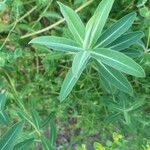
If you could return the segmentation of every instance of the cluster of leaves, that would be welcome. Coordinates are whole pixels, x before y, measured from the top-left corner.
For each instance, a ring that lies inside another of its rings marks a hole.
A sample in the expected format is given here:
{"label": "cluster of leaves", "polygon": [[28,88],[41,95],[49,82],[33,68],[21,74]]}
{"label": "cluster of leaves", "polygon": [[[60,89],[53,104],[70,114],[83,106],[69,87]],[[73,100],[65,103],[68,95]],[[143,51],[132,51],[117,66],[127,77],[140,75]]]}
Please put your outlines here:
{"label": "cluster of leaves", "polygon": [[[135,13],[131,13],[122,18],[102,33],[102,31],[110,11],[114,2],[114,1],[105,0],[100,3],[97,9],[94,14],[85,27],[83,23],[77,14],[71,9],[63,4],[59,3],[62,13],[67,22],[70,31],[72,35],[73,39],[70,39],[52,36],[48,37],[49,36],[39,37],[34,39],[29,43],[34,43],[44,45],[50,48],[60,51],[69,52],[67,51],[76,53],[73,62],[72,67],[68,73],[62,86],[60,93],[60,100],[63,101],[68,95],[81,75],[87,64],[91,59],[91,58],[95,60],[96,67],[100,74],[103,84],[106,86],[110,85],[110,89],[112,85],[113,86],[127,93],[132,94],[132,88],[125,77],[119,71],[138,77],[144,77],[145,75],[144,70],[137,64],[131,59],[127,56],[135,55],[136,51],[134,50],[126,50],[125,52],[122,50],[129,48],[133,44],[138,42],[142,38],[143,34],[142,32],[132,32],[124,34],[129,28],[132,24],[134,20],[136,15]],[[125,55],[121,53],[127,54]],[[76,42],[72,41],[75,40]]]}
{"label": "cluster of leaves", "polygon": [[[108,0],[104,0],[99,4],[99,0],[92,1],[82,0],[70,1],[62,0],[63,4],[59,2],[60,9],[67,23],[67,27],[58,26],[52,30],[45,30],[46,34],[51,36],[37,37],[30,42],[35,44],[33,46],[27,45],[30,40],[30,36],[36,35],[42,28],[46,29],[48,25],[54,23],[61,18],[56,1],[48,0],[30,0],[26,2],[22,0],[2,0],[0,3],[0,62],[0,114],[0,149],[37,149],[42,148],[47,150],[52,149],[74,149],[83,143],[95,146],[95,149],[140,149],[144,150],[149,148],[150,140],[149,142],[150,123],[148,115],[150,106],[148,101],[150,92],[149,79],[150,72],[149,67],[150,62],[149,47],[149,2],[145,0],[139,0],[138,2],[127,0],[116,1]],[[80,13],[83,23],[75,11],[69,7],[83,9],[83,7],[79,7],[81,4],[85,5],[91,3],[93,4]],[[135,78],[131,76],[125,77],[124,73],[138,77],[144,77],[145,73],[140,65],[142,65],[146,73],[147,78]],[[83,24],[89,19],[87,15],[95,13],[88,22],[86,26]],[[67,74],[68,66],[70,66],[72,61],[72,54],[74,55],[72,67]],[[58,137],[56,143],[56,125]],[[85,149],[85,144],[78,149]],[[29,38],[24,38],[25,32]],[[59,102],[67,99],[63,104]],[[98,3],[99,5],[95,12],[94,11]],[[122,141],[118,143],[118,138]],[[140,12],[137,14],[132,11]],[[115,133],[122,133],[120,135]],[[96,72],[98,71],[100,76]],[[120,138],[122,134],[123,138]]]}

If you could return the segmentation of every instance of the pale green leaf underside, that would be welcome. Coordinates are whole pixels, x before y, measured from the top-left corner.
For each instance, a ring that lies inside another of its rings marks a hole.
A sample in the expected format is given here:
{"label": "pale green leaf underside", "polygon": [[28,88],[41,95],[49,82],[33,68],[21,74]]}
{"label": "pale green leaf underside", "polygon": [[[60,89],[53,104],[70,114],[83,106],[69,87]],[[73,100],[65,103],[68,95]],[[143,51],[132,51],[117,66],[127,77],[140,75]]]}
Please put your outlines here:
{"label": "pale green leaf underside", "polygon": [[131,13],[127,15],[122,18],[115,23],[109,28],[105,31],[103,33],[99,38],[95,46],[95,48],[101,47],[105,47],[109,44],[115,40],[119,37],[129,29],[133,23],[136,16],[136,13]]}
{"label": "pale green leaf underside", "polygon": [[88,22],[86,26],[86,31],[83,44],[83,48],[88,49],[90,47],[90,43],[92,31],[95,20],[96,16],[93,16]]}
{"label": "pale green leaf underside", "polygon": [[61,37],[51,36],[40,36],[42,37],[38,37],[31,40],[30,43],[37,44],[39,44],[47,47],[51,49],[58,50],[56,51],[71,52],[77,52],[83,50],[83,49],[79,47],[79,45],[75,42],[69,39]]}
{"label": "pale green leaf underside", "polygon": [[17,137],[20,133],[23,125],[22,123],[18,123],[16,124],[12,127],[12,128],[8,130],[6,134],[4,135],[0,141],[0,150],[12,150],[14,145],[14,143]]}
{"label": "pale green leaf underside", "polygon": [[113,42],[106,47],[113,49],[114,50],[120,51],[125,49],[129,47],[138,41],[144,36],[143,32],[138,31],[136,32],[127,33],[127,34],[121,36]]}
{"label": "pale green leaf underside", "polygon": [[[89,47],[92,47],[97,41],[100,36],[104,26],[111,10],[112,6],[114,2],[114,0],[105,0],[101,1],[101,2],[97,8],[94,14],[87,24],[88,24],[88,29],[87,28],[86,33],[90,32],[88,30],[91,30],[92,27],[92,29],[90,37]],[[90,21],[93,20],[95,21]]]}
{"label": "pale green leaf underside", "polygon": [[87,51],[82,51],[78,53],[77,53],[74,58],[72,66],[72,71],[75,77],[79,76],[77,75],[80,74],[81,74],[83,69],[81,68],[85,68],[86,65],[90,57],[90,53]]}
{"label": "pale green leaf underside", "polygon": [[132,94],[133,90],[132,91],[132,87],[128,81],[124,76],[124,75],[115,69],[112,68],[108,66],[103,64],[99,61],[97,61],[99,62],[95,64],[97,64],[97,68],[101,76],[103,76],[103,78],[104,78],[111,84],[120,90],[126,93],[131,94]]}
{"label": "pale green leaf underside", "polygon": [[60,95],[59,97],[60,101],[63,101],[69,94],[72,90],[77,81],[78,81],[79,77],[78,75],[78,78],[74,76],[74,73],[73,75],[72,69],[70,69],[67,74],[64,80],[61,88]]}
{"label": "pale green leaf underside", "polygon": [[91,51],[92,57],[99,61],[103,62],[105,64],[125,73],[128,74],[138,77],[144,77],[145,75],[145,73],[141,66],[136,63],[135,61],[123,54],[119,52],[106,48],[101,48],[97,49],[95,51]]}
{"label": "pale green leaf underside", "polygon": [[63,80],[63,85],[62,85],[60,93],[60,97],[59,97],[61,102],[62,101],[69,95],[69,94],[72,90],[79,78],[84,68],[81,68],[83,69],[79,71],[78,74],[76,72],[77,76],[74,75],[72,71],[72,67],[68,72],[66,76],[64,82]]}
{"label": "pale green leaf underside", "polygon": [[68,27],[70,31],[74,37],[74,38],[78,43],[83,44],[83,40],[85,33],[85,27],[79,16],[78,16],[76,12],[67,6],[63,5],[62,3],[58,2],[58,3],[60,7],[60,9],[68,25]]}
{"label": "pale green leaf underside", "polygon": [[81,51],[83,52],[79,52],[75,57],[73,62],[72,67],[68,72],[63,83],[62,88],[61,86],[60,96],[60,100],[63,101],[69,94],[78,80],[80,76],[85,68],[88,61],[90,57],[90,53],[87,51]]}

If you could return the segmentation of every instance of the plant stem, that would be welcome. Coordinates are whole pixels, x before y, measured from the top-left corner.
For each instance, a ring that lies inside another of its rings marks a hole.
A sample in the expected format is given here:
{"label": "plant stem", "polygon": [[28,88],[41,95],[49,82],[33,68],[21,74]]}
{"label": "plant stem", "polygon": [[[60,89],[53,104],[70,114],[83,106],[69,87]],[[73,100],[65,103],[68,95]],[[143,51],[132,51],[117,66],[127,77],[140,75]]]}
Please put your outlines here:
{"label": "plant stem", "polygon": [[24,15],[21,17],[17,19],[16,20],[13,24],[12,22],[12,26],[13,26],[9,32],[1,47],[0,46],[0,50],[4,47],[10,36],[13,31],[18,23],[19,22],[29,15],[31,13],[38,7],[36,6],[34,7]]}
{"label": "plant stem", "polygon": [[53,1],[49,2],[49,3],[41,14],[39,18],[35,21],[33,26],[31,27],[34,28],[36,24],[37,23],[41,20],[43,16],[42,15],[47,11],[50,6],[52,2]]}
{"label": "plant stem", "polygon": [[[22,102],[20,101],[19,96],[13,83],[8,73],[4,71],[4,75],[5,74],[10,85],[14,92],[16,98],[17,104],[24,112],[27,116],[30,116],[27,111]],[[30,121],[31,122],[27,121],[32,125],[30,126],[34,126],[33,127],[39,136],[41,136],[41,133],[40,132],[35,125],[35,124]]]}
{"label": "plant stem", "polygon": [[[32,33],[27,34],[23,36],[21,36],[21,40],[22,39],[36,35],[44,32],[50,30],[59,25],[65,21],[65,19],[60,19],[60,20],[53,24],[43,29],[36,31]],[[81,6],[75,10],[75,12],[79,12],[80,11],[92,3],[94,0],[89,0],[89,1]]]}

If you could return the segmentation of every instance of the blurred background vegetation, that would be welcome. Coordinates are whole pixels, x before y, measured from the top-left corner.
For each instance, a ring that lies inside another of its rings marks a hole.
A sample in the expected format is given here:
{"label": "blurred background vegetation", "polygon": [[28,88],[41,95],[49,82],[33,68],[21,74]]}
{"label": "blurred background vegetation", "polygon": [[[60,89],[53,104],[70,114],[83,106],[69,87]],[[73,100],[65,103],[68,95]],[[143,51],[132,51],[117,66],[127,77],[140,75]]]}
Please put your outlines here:
{"label": "blurred background vegetation", "polygon": [[[70,96],[62,103],[59,102],[58,97],[61,85],[71,63],[72,57],[67,54],[63,54],[51,51],[41,46],[32,46],[27,43],[33,38],[40,35],[58,35],[69,36],[67,28],[64,23],[57,25],[56,22],[62,19],[58,5],[55,0],[0,0],[0,92],[7,94],[7,101],[5,109],[8,115],[8,119],[5,123],[1,124],[3,118],[0,118],[0,136],[12,125],[16,122],[22,120],[23,116],[20,112],[20,100],[28,112],[34,119],[34,114],[37,114],[41,122],[50,116],[57,129],[56,148],[63,150],[71,150],[76,148],[84,150],[86,144],[89,148],[93,144],[101,150],[105,149],[126,150],[149,150],[150,140],[150,52],[150,0],[116,0],[106,25],[109,26],[124,15],[133,11],[137,12],[137,17],[131,30],[138,30],[142,31],[146,34],[142,40],[141,49],[144,50],[141,56],[135,60],[142,65],[146,72],[146,78],[138,78],[127,76],[134,88],[135,94],[135,98],[121,93],[108,93],[102,89],[98,75],[94,70],[90,69],[85,70]],[[100,1],[101,0],[59,0],[63,3],[75,9],[80,8],[79,14],[85,23],[93,13]],[[26,121],[26,126],[23,131],[20,141],[30,135],[35,137],[35,144],[33,144],[31,149],[40,149],[41,145],[38,137],[31,126]],[[48,139],[50,130],[51,124],[43,128],[43,133]]]}

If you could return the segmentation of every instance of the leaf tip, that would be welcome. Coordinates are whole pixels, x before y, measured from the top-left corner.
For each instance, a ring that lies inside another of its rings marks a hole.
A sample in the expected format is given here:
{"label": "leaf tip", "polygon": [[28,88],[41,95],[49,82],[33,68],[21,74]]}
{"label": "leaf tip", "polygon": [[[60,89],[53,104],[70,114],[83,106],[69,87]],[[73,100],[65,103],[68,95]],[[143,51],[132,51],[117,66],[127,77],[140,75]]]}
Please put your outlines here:
{"label": "leaf tip", "polygon": [[31,44],[35,43],[35,39],[33,39],[27,44]]}
{"label": "leaf tip", "polygon": [[66,99],[60,94],[58,98],[61,103]]}
{"label": "leaf tip", "polygon": [[59,6],[60,7],[64,6],[63,5],[60,1],[57,1],[57,3]]}

